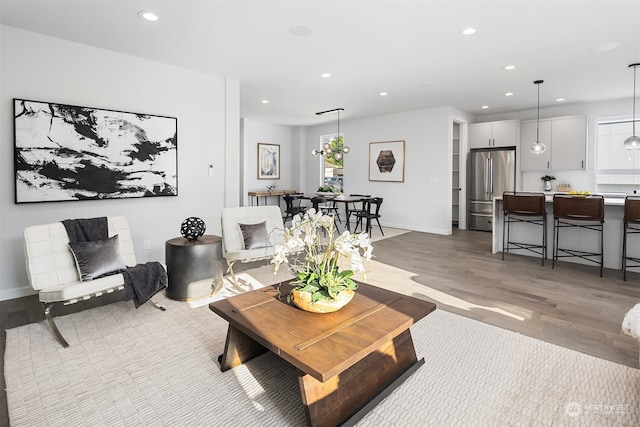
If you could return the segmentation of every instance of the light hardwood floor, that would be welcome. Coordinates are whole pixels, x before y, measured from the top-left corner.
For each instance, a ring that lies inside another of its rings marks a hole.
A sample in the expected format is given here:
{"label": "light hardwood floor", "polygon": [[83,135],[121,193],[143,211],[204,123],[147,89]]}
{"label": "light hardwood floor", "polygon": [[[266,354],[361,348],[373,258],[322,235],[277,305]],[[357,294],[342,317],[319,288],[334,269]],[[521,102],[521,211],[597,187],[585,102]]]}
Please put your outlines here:
{"label": "light hardwood floor", "polygon": [[[418,274],[412,280],[453,297],[451,302],[434,301],[438,308],[618,363],[637,368],[639,344],[634,338],[621,334],[621,323],[625,313],[640,300],[640,274],[628,272],[628,281],[623,281],[621,270],[605,269],[604,277],[599,277],[598,267],[560,261],[553,270],[549,259],[542,267],[538,258],[509,253],[502,262],[500,254],[491,254],[491,234],[477,231],[455,230],[452,237],[413,232],[376,242],[374,252],[376,261]],[[462,300],[465,304],[457,304],[456,299]],[[472,309],[465,308],[469,303],[473,304]]]}
{"label": "light hardwood floor", "polygon": [[[508,254],[503,262],[499,254],[491,254],[490,233],[454,229],[453,235],[445,236],[411,232],[375,242],[375,260],[417,274],[413,279],[428,288],[442,292],[448,296],[447,302],[434,300],[438,308],[621,364],[638,368],[638,341],[620,333],[620,326],[625,313],[640,300],[640,273],[628,274],[628,282],[623,281],[621,271],[606,269],[601,279],[597,267],[561,262],[553,271],[549,260],[543,268],[538,258]],[[0,380],[0,426],[9,425],[4,387],[4,351],[6,338],[5,329],[43,320],[42,310],[36,296],[0,302],[0,366],[2,373]],[[110,296],[68,306],[55,314],[68,313],[123,299],[117,293]],[[238,268],[252,268],[251,263]]]}

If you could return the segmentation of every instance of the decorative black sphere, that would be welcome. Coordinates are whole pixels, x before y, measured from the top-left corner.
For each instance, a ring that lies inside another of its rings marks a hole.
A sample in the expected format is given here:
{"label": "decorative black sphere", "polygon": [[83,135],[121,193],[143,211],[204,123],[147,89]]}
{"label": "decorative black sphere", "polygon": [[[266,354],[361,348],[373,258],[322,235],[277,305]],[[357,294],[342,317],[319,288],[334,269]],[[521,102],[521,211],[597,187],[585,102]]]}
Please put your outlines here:
{"label": "decorative black sphere", "polygon": [[182,236],[191,241],[197,240],[199,237],[203,236],[206,229],[206,225],[202,219],[195,217],[189,217],[182,222],[180,231],[181,231]]}

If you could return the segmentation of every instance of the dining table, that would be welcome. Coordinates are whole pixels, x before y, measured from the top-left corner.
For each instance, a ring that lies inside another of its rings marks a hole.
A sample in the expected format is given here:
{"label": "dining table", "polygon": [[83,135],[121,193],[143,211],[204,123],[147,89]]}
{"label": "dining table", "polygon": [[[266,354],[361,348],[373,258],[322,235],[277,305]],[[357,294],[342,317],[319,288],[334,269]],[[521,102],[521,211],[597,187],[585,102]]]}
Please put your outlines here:
{"label": "dining table", "polygon": [[[312,201],[316,198],[323,198],[335,201],[336,203],[340,203],[344,204],[344,206],[346,229],[351,233],[349,218],[351,210],[350,209],[350,204],[360,202],[364,200],[370,199],[370,197],[356,196],[348,196],[343,194],[331,195],[305,194],[299,198],[304,200],[308,200]],[[371,226],[371,222],[369,218],[367,218],[366,227],[367,232],[370,234]],[[318,203],[313,203],[312,206],[317,212],[318,209]]]}

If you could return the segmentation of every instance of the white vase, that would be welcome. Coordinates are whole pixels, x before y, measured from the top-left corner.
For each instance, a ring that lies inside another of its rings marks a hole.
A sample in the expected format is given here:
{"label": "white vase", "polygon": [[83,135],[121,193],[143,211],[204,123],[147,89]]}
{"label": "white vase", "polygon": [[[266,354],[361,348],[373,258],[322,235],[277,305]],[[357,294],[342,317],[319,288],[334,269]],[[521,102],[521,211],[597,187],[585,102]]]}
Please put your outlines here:
{"label": "white vase", "polygon": [[552,189],[551,181],[544,181],[544,191],[551,191]]}

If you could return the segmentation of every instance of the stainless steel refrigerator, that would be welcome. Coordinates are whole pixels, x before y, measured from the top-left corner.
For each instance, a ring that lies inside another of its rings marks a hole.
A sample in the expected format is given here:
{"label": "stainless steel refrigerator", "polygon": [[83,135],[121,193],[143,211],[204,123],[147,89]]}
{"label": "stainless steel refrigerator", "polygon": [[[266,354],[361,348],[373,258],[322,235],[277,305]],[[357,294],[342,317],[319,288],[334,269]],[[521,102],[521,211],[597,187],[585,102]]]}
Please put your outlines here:
{"label": "stainless steel refrigerator", "polygon": [[502,195],[506,191],[514,191],[516,182],[516,147],[496,147],[494,148],[471,149],[469,157],[468,190],[468,228],[475,230],[492,231],[493,204],[493,197]]}

